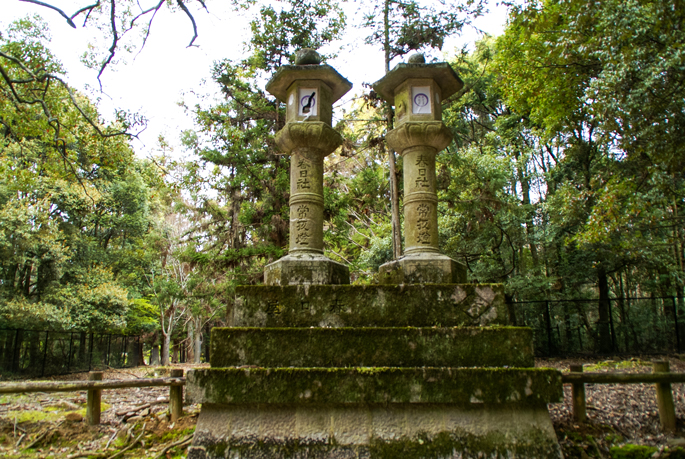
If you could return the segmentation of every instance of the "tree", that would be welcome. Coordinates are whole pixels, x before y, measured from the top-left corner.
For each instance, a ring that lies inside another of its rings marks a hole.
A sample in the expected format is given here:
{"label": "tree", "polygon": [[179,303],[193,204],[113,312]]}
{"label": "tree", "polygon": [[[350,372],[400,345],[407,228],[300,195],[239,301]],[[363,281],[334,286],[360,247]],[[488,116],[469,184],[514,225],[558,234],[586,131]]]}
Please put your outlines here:
{"label": "tree", "polygon": [[[0,90],[4,96],[0,101],[0,218],[3,230],[0,234],[2,315],[5,325],[35,327],[39,324],[75,330],[119,330],[124,328],[135,269],[131,254],[142,250],[142,239],[148,230],[151,187],[144,177],[145,165],[136,161],[124,137],[116,135],[97,135],[93,125],[102,133],[119,132],[119,126],[106,126],[100,122],[97,110],[85,97],[62,85],[51,84],[63,69],[43,43],[49,38],[46,26],[39,21],[23,20],[12,25],[0,43],[0,52],[26,63],[12,61],[4,67]],[[40,81],[26,76],[27,72],[49,76]],[[34,104],[21,103],[32,98],[34,94],[41,94]]]}
{"label": "tree", "polygon": [[[660,272],[667,265],[675,266],[683,251],[673,228],[683,198],[681,182],[672,166],[682,159],[682,152],[672,135],[682,122],[682,111],[671,101],[682,100],[683,92],[681,65],[682,58],[677,51],[685,38],[682,32],[683,14],[671,14],[673,3],[660,1],[634,2],[531,2],[515,10],[506,33],[498,42],[498,69],[507,106],[528,117],[538,129],[542,140],[556,150],[554,168],[548,172],[550,217],[557,234],[560,276],[567,283],[583,283],[583,273],[592,273],[599,291],[598,316],[598,338],[600,351],[610,350],[608,298],[610,276],[630,266]],[[674,241],[668,245],[675,250],[663,250],[663,239]]]}
{"label": "tree", "polygon": [[[252,54],[237,64],[229,61],[216,62],[212,74],[213,80],[218,85],[224,100],[207,108],[195,107],[194,112],[198,129],[184,132],[184,144],[199,160],[190,165],[185,180],[191,195],[184,205],[195,224],[188,236],[197,243],[188,249],[184,259],[193,264],[201,266],[200,271],[228,287],[237,283],[252,283],[261,278],[263,265],[283,255],[288,239],[288,205],[289,157],[278,154],[273,136],[284,124],[284,105],[259,89],[258,78],[279,65],[293,60],[295,51],[301,47],[319,47],[340,35],[344,22],[344,17],[338,7],[331,3],[286,2],[278,12],[271,6],[262,7],[259,15],[252,22],[253,35],[248,45]],[[226,288],[226,303],[232,304]],[[207,197],[207,190],[211,190],[212,198]]]}
{"label": "tree", "polygon": [[[385,73],[390,72],[390,63],[394,58],[403,56],[413,51],[436,48],[441,49],[446,37],[460,32],[469,21],[482,13],[484,4],[482,0],[451,3],[447,8],[444,3],[385,0],[383,2],[374,4],[370,12],[364,14],[364,27],[370,29],[371,33],[366,38],[366,43],[380,45],[384,52]],[[400,216],[399,207],[399,175],[397,171],[395,153],[388,148],[388,155],[391,198],[393,258],[399,258],[402,253]],[[393,119],[392,100],[384,103],[388,131],[393,129]]]}

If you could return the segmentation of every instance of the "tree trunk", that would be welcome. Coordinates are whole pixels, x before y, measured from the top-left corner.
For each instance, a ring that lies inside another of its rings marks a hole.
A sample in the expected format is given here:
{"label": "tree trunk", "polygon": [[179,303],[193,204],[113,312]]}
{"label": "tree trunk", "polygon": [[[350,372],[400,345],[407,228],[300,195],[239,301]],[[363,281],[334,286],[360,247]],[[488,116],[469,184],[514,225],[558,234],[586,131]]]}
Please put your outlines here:
{"label": "tree trunk", "polygon": [[78,355],[77,362],[78,360],[78,365],[82,367],[82,368],[87,366],[87,336],[86,332],[79,332],[79,342]]}
{"label": "tree trunk", "polygon": [[612,342],[610,324],[610,312],[609,293],[608,278],[605,270],[603,267],[599,267],[597,273],[598,277],[599,297],[598,312],[599,318],[597,325],[599,340],[599,353],[608,353],[612,351]]}
{"label": "tree trunk", "polygon": [[201,363],[202,339],[202,331],[200,319],[198,319],[196,323],[194,328],[193,351],[194,359],[193,357],[192,363],[199,364]]}
{"label": "tree trunk", "polygon": [[170,353],[171,335],[170,333],[166,334],[163,333],[162,345],[161,352],[161,366],[170,366]]}
{"label": "tree trunk", "polygon": [[186,346],[187,350],[186,362],[194,362],[195,358],[195,353],[194,338],[196,334],[195,327],[194,319],[192,317],[187,323],[187,342]]}
{"label": "tree trunk", "polygon": [[[399,206],[399,192],[398,179],[396,169],[396,159],[394,151],[388,147],[389,172],[391,203],[391,221],[393,249],[393,259],[401,258],[402,252],[401,225]],[[390,38],[389,34],[390,26],[389,22],[390,0],[385,0],[383,13],[384,15],[384,57],[385,69],[386,75],[389,71],[390,59]],[[394,127],[393,120],[392,102],[387,100],[386,105],[387,131],[391,131]]]}
{"label": "tree trunk", "polygon": [[205,339],[203,340],[205,345],[205,360],[206,362],[210,362],[210,346],[211,330],[211,326],[208,322],[205,326]]}

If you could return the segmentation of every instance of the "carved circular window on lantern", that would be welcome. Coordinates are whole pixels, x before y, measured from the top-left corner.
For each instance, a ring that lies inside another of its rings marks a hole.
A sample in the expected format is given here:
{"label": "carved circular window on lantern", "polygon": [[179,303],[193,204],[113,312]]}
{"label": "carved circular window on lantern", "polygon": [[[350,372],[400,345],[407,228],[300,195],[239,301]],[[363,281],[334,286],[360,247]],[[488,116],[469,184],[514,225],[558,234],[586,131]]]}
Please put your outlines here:
{"label": "carved circular window on lantern", "polygon": [[412,113],[417,114],[428,114],[432,113],[431,104],[430,93],[430,87],[418,86],[420,87],[412,87]]}

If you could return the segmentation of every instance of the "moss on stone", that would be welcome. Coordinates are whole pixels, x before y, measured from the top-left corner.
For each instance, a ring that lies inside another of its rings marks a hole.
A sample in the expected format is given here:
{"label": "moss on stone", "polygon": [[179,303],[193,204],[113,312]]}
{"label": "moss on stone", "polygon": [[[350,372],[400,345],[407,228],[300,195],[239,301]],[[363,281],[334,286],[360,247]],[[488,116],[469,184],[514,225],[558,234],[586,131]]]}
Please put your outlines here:
{"label": "moss on stone", "polygon": [[499,366],[522,367],[534,367],[532,332],[529,328],[506,327],[418,328],[411,327],[393,328],[213,328],[211,340],[211,367],[224,367],[246,365],[254,365],[268,367],[340,367],[363,366],[413,367],[494,367]]}
{"label": "moss on stone", "polygon": [[532,428],[526,436],[521,436],[514,441],[502,433],[491,433],[481,436],[461,431],[457,432],[444,432],[432,437],[421,433],[412,438],[402,437],[395,440],[387,440],[373,439],[369,445],[339,445],[335,440],[315,442],[292,439],[280,441],[267,441],[260,439],[223,440],[219,442],[206,441],[198,441],[189,452],[188,459],[204,459],[229,457],[239,459],[273,458],[284,459],[349,459],[362,457],[370,459],[449,459],[453,458],[468,459],[510,459],[514,458],[529,459],[543,459],[560,458],[561,454],[558,444],[545,433]]}
{"label": "moss on stone", "polygon": [[563,397],[560,371],[550,369],[474,368],[248,368],[193,369],[188,373],[187,386],[187,397],[195,403],[250,403],[305,404],[340,403],[344,404],[407,403],[492,404],[511,403],[538,405],[560,401]]}
{"label": "moss on stone", "polygon": [[350,327],[410,327],[507,325],[508,317],[504,302],[502,284],[426,284],[422,285],[375,285],[371,286],[353,285],[249,286],[236,287],[236,301],[227,318],[229,325],[241,327],[309,327],[313,326]]}

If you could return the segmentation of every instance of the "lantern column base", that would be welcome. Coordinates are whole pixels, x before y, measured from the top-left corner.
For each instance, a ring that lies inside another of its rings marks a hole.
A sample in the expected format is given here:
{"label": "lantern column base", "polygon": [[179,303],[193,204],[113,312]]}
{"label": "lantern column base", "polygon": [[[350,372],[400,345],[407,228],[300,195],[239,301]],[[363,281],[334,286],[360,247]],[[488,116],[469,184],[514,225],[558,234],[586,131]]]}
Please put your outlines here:
{"label": "lantern column base", "polygon": [[422,284],[426,283],[437,284],[466,283],[466,266],[444,255],[438,253],[422,252],[415,254],[408,254],[401,258],[381,265],[379,269],[379,284]]}
{"label": "lantern column base", "polygon": [[332,260],[322,254],[302,252],[296,252],[289,254],[265,267],[264,272],[264,284],[269,285],[307,285],[350,284],[349,270],[347,266]]}

